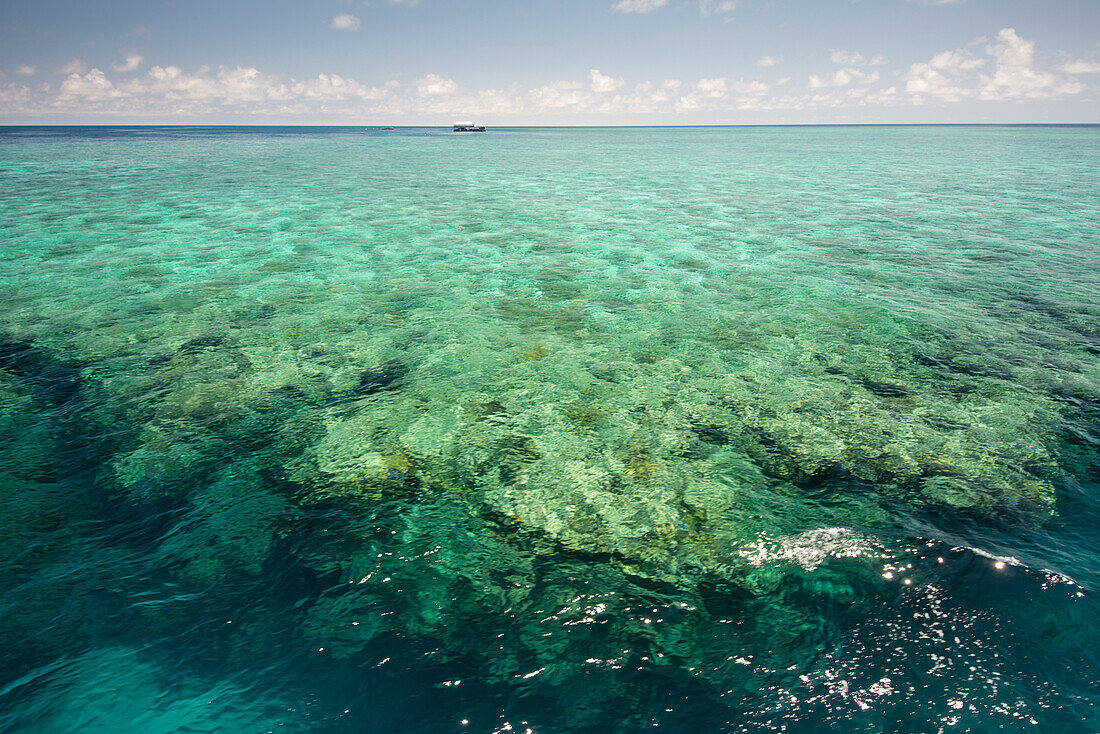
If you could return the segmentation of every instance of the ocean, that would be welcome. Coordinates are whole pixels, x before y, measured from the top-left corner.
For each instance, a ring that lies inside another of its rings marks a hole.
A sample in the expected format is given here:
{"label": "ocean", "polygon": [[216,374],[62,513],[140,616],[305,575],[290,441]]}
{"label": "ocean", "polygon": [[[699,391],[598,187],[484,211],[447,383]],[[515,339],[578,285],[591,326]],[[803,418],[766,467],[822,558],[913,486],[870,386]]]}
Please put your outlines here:
{"label": "ocean", "polygon": [[123,127],[2,127],[0,135],[0,730],[16,732],[423,732],[516,733],[1100,731],[1100,126],[826,126],[822,127],[518,128],[463,135],[435,128]]}

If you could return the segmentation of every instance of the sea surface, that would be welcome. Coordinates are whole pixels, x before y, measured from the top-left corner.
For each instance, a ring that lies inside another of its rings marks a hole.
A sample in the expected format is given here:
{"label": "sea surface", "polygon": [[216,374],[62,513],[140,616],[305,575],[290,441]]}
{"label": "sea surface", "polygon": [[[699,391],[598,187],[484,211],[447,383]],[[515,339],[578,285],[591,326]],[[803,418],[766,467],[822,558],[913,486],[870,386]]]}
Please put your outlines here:
{"label": "sea surface", "polygon": [[0,127],[0,730],[15,732],[631,733],[1100,731],[1100,134],[1096,125],[517,129],[458,135],[438,128]]}

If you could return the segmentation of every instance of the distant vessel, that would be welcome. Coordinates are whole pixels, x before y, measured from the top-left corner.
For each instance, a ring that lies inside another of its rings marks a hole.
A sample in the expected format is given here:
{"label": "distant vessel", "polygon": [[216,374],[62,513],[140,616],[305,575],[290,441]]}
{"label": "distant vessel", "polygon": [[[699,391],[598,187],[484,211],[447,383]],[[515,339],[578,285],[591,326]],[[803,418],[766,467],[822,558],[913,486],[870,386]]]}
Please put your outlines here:
{"label": "distant vessel", "polygon": [[485,132],[486,130],[485,126],[481,125],[479,126],[472,122],[456,122],[453,126],[453,132]]}

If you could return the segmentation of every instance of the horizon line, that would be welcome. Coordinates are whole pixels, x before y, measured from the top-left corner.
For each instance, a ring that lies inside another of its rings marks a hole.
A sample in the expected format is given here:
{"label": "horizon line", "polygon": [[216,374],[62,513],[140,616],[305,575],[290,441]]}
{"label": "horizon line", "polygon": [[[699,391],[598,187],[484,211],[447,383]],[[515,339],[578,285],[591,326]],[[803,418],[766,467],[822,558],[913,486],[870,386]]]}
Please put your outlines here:
{"label": "horizon line", "polygon": [[[1069,122],[801,122],[779,123],[717,123],[615,124],[513,124],[485,125],[489,129],[564,129],[587,128],[591,129],[628,128],[720,128],[743,127],[966,127],[1089,127],[1100,126],[1100,122]],[[221,127],[324,128],[391,128],[432,129],[452,127],[453,123],[387,125],[383,123],[245,123],[210,122],[168,123],[107,122],[75,123],[52,122],[48,123],[25,122],[21,123],[0,123],[0,128],[126,127],[143,128],[165,127],[182,128]]]}

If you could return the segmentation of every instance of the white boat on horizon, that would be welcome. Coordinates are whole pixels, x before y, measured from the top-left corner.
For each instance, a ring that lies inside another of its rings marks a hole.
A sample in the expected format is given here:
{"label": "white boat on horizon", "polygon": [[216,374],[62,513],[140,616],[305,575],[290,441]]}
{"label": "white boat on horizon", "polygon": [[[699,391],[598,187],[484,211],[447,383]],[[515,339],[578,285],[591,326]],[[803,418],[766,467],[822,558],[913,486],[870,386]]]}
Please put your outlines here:
{"label": "white boat on horizon", "polygon": [[485,132],[486,130],[485,125],[477,125],[472,122],[455,122],[453,126],[453,132]]}

